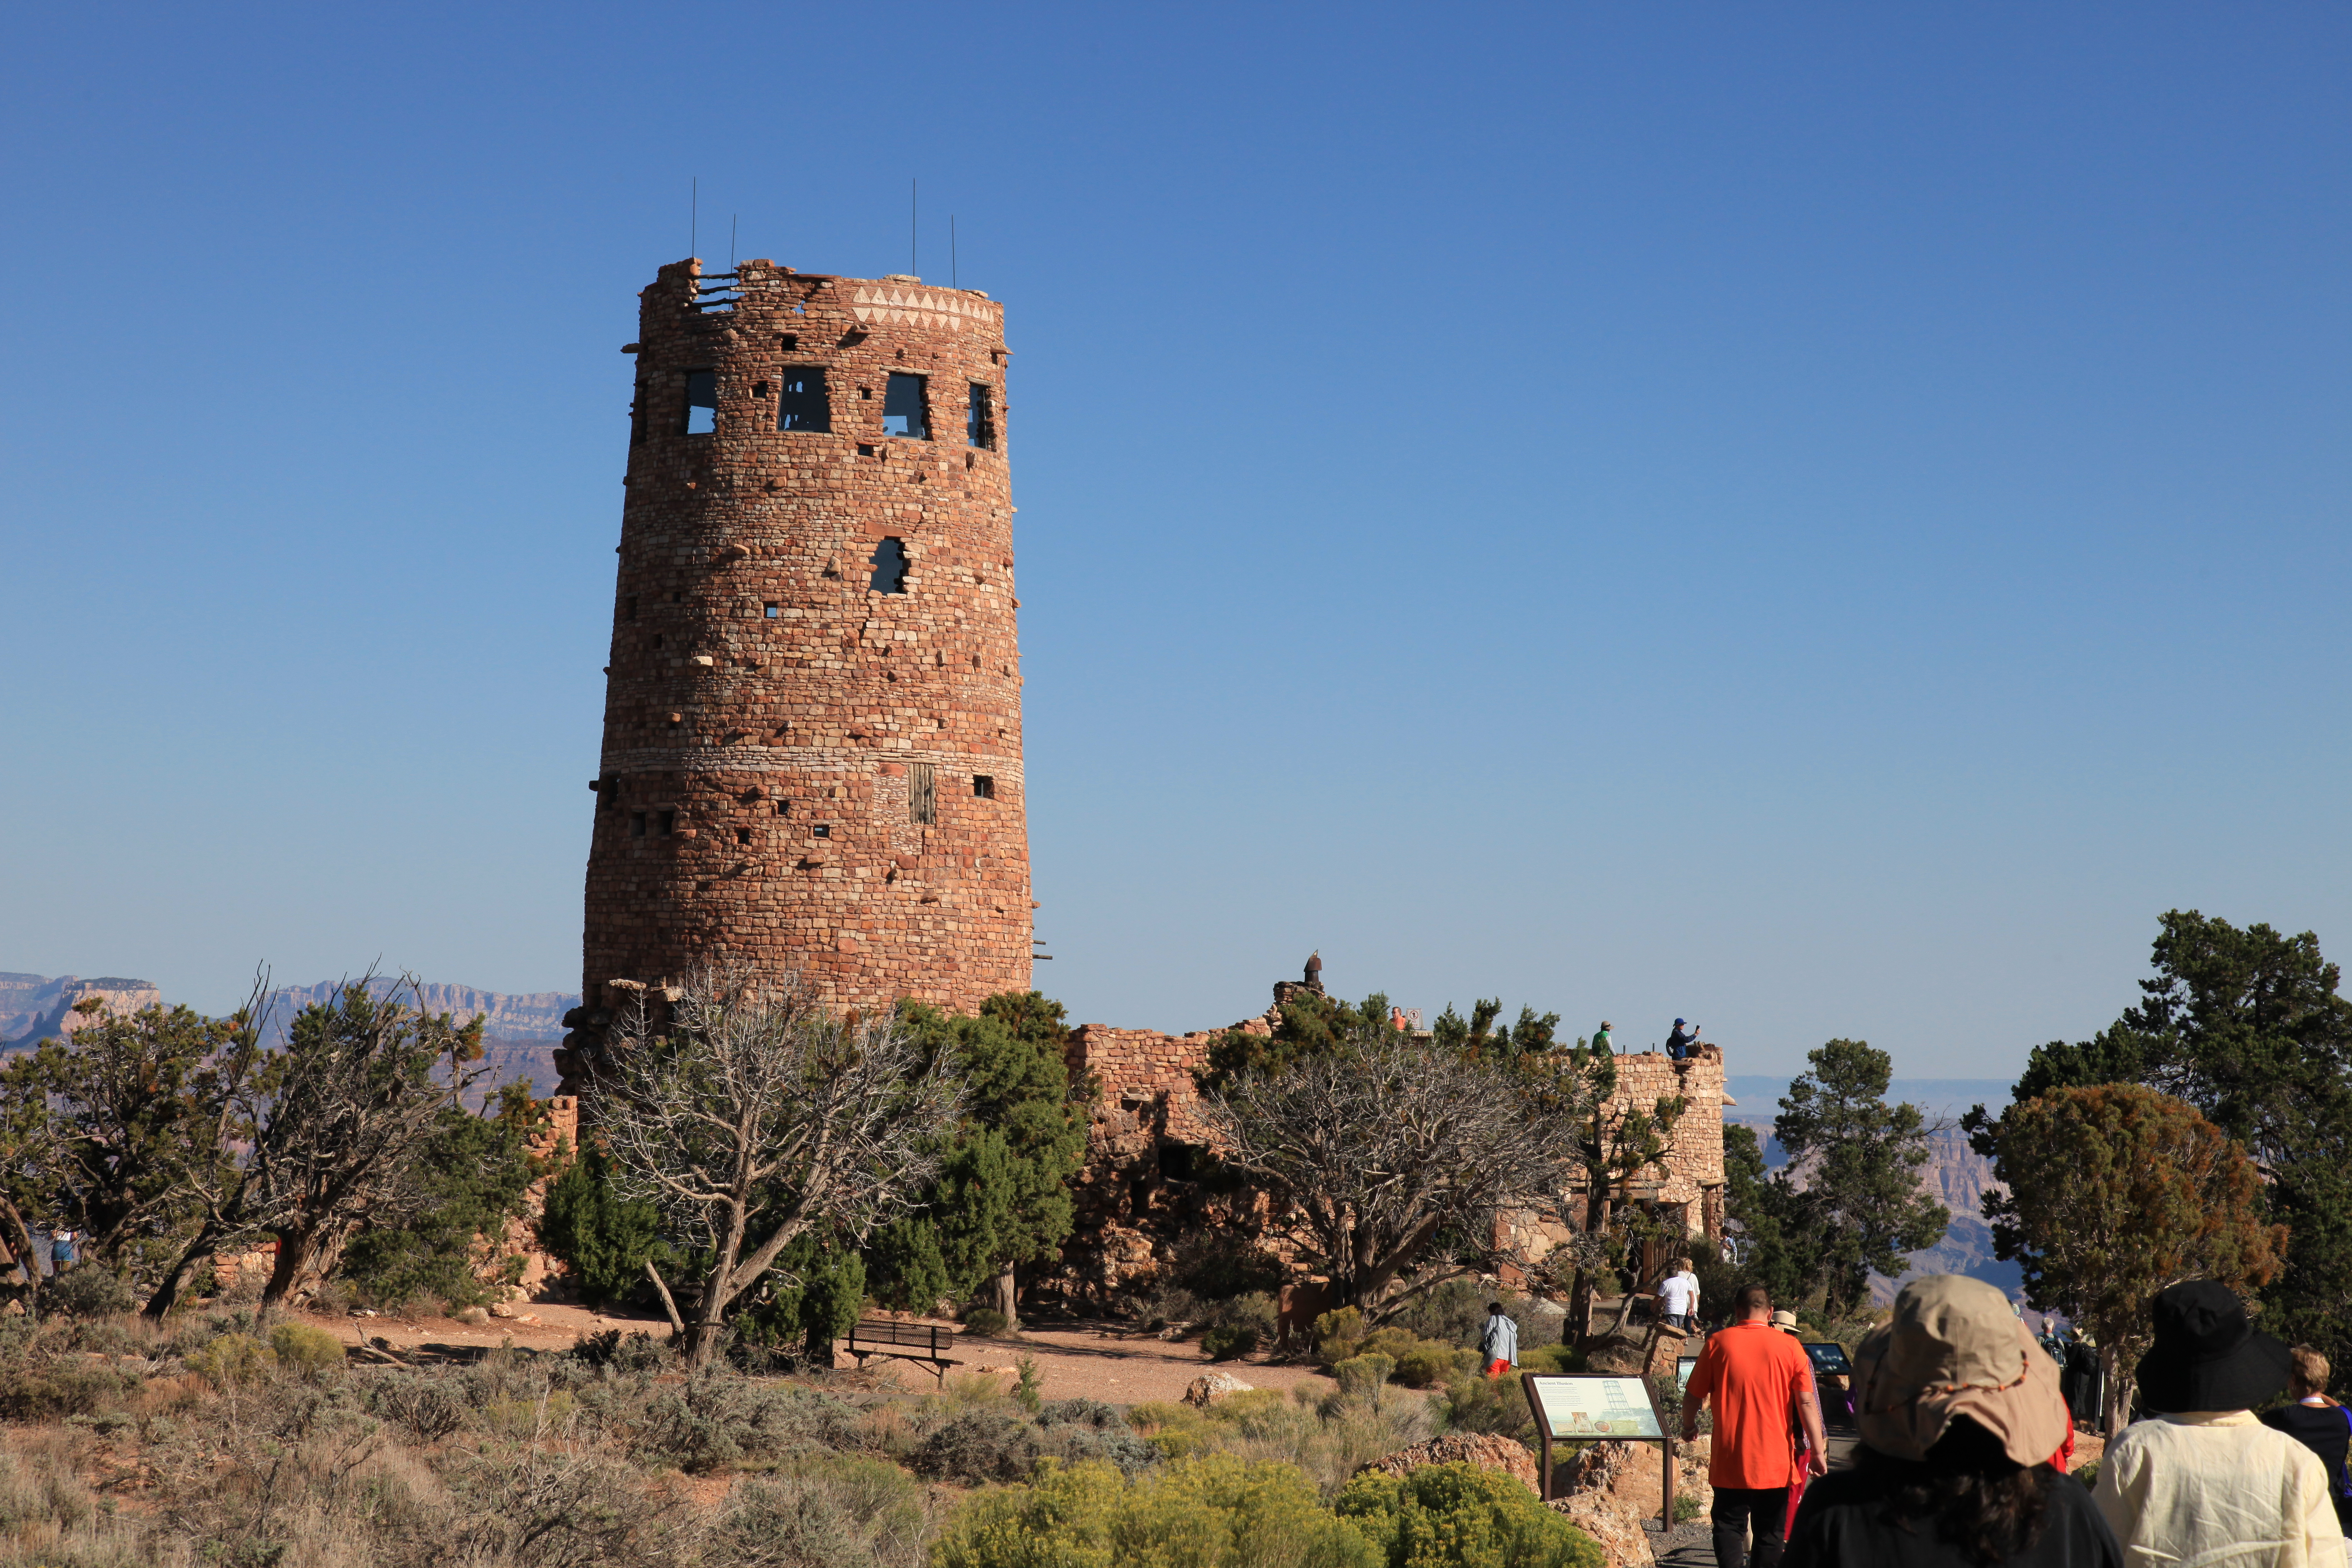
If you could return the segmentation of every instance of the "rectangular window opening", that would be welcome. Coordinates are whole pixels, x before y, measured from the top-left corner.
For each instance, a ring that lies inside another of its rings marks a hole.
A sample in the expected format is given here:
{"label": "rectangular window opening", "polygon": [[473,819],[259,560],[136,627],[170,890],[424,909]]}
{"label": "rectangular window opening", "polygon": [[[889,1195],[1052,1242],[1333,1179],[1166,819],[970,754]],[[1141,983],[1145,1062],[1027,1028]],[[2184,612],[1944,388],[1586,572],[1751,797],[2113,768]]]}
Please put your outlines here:
{"label": "rectangular window opening", "polygon": [[830,838],[830,824],[820,823],[813,826],[812,830],[814,837],[820,838]]}
{"label": "rectangular window opening", "polygon": [[631,814],[631,836],[636,837],[646,837],[647,832],[647,813],[640,811]]}
{"label": "rectangular window opening", "polygon": [[824,368],[815,366],[788,366],[783,371],[778,405],[777,429],[782,430],[823,433],[830,432],[829,401]]}
{"label": "rectangular window opening", "polygon": [[781,611],[781,605],[776,602],[765,602],[762,606],[763,618],[774,619],[780,618]]}
{"label": "rectangular window opening", "polygon": [[977,798],[991,799],[995,798],[995,781],[992,775],[972,775],[972,795]]}
{"label": "rectangular window opening", "polygon": [[682,432],[688,435],[709,434],[715,429],[717,404],[715,369],[689,370],[686,375],[686,389]]}
{"label": "rectangular window opening", "polygon": [[884,435],[917,439],[930,439],[925,405],[925,376],[914,374],[893,372],[888,374],[883,415]]}
{"label": "rectangular window opening", "polygon": [[982,449],[994,449],[996,443],[991,387],[985,384],[970,384],[967,420],[967,445]]}
{"label": "rectangular window opening", "polygon": [[874,569],[869,584],[870,589],[886,594],[902,594],[906,592],[905,582],[909,568],[902,540],[888,536],[880,542],[869,562]]}
{"label": "rectangular window opening", "polygon": [[642,445],[646,437],[646,409],[648,402],[646,381],[640,376],[634,384],[632,403],[630,407],[631,446]]}
{"label": "rectangular window opening", "polygon": [[657,826],[659,836],[669,836],[674,833],[677,815],[674,810],[663,810],[657,813],[658,820]]}
{"label": "rectangular window opening", "polygon": [[737,843],[746,845],[751,843],[752,835],[751,828],[739,826],[736,831]]}
{"label": "rectangular window opening", "polygon": [[785,333],[779,336],[779,345],[782,352],[789,353],[796,352],[799,346],[797,333]]}
{"label": "rectangular window opening", "polygon": [[608,775],[598,782],[599,812],[609,812],[616,810],[620,805],[617,777]]}
{"label": "rectangular window opening", "polygon": [[909,821],[921,825],[932,825],[937,823],[936,780],[934,764],[915,763],[909,766],[908,784]]}

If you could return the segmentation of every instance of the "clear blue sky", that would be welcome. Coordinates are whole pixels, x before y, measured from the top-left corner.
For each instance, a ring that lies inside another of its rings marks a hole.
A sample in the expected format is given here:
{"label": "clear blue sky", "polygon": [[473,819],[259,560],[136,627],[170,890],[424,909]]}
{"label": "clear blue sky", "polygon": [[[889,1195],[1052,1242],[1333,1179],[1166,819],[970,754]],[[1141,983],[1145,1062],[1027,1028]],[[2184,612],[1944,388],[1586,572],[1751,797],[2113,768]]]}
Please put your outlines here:
{"label": "clear blue sky", "polygon": [[1651,1040],[1685,1014],[1737,1052],[1735,1071],[1788,1074],[1826,1037],[1867,1037],[1912,1077],[2005,1075],[2037,1041],[2086,1034],[2129,1003],[2162,909],[2307,929],[2350,953],[2352,406],[2352,12],[2340,5],[128,6],[14,7],[5,25],[0,469],[0,969],[148,975],[178,998],[225,1007],[258,958],[298,984],[383,963],[500,991],[573,988],[637,289],[688,248],[688,180],[701,181],[700,254],[739,254],[866,277],[908,269],[908,179],[923,181],[919,272],[979,287],[1008,301],[1033,840],[1046,988],[1082,1019],[1184,1029],[1234,1020],[1319,946],[1334,987],[1431,1008],[1496,993]]}

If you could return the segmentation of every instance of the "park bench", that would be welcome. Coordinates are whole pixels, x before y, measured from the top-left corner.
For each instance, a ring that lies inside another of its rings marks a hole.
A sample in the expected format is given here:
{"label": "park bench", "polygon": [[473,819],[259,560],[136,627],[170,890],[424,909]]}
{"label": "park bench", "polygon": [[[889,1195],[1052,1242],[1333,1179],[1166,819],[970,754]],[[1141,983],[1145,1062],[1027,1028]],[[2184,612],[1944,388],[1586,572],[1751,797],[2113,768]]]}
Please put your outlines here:
{"label": "park bench", "polygon": [[953,1349],[957,1332],[952,1327],[884,1320],[860,1321],[853,1326],[846,1348],[862,1371],[868,1357],[877,1355],[912,1360],[926,1364],[942,1387],[946,1370],[961,1363],[945,1352]]}

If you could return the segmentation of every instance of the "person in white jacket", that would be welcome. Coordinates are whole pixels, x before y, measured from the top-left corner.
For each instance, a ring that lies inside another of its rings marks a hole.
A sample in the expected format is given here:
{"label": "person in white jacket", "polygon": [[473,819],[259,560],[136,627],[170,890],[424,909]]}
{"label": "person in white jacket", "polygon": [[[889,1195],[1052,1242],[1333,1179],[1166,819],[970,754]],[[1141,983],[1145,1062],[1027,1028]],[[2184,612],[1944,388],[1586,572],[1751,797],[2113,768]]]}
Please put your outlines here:
{"label": "person in white jacket", "polygon": [[2303,1444],[2258,1422],[2251,1410],[2287,1388],[2291,1366],[2286,1345],[2252,1329],[2238,1296],[2216,1281],[2191,1281],[2168,1288],[2154,1300],[2154,1346],[2139,1362],[2136,1373],[2142,1406],[2162,1413],[2134,1424],[2105,1451],[2093,1495],[2133,1568],[2335,1568],[2347,1561],[2324,1464]]}
{"label": "person in white jacket", "polygon": [[1507,1370],[1517,1365],[1517,1325],[1499,1302],[1490,1304],[1489,1314],[1481,1332],[1480,1348],[1486,1374],[1489,1379],[1502,1376]]}

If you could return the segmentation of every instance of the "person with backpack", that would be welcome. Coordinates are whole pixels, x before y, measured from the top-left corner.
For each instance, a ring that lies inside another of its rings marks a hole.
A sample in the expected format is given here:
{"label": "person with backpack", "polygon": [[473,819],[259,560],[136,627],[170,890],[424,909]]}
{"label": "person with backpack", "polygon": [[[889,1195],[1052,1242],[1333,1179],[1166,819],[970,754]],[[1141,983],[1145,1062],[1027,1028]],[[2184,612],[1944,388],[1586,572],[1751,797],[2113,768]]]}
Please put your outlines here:
{"label": "person with backpack", "polygon": [[2347,1562],[2352,1562],[2352,1476],[2347,1476],[2347,1451],[2352,1451],[2352,1412],[2326,1394],[2331,1370],[2327,1358],[2309,1344],[2297,1344],[2289,1350],[2289,1394],[2293,1403],[2262,1413],[2261,1422],[2293,1437],[2313,1451],[2326,1468],[2332,1500],[2340,1529],[2347,1539]]}

